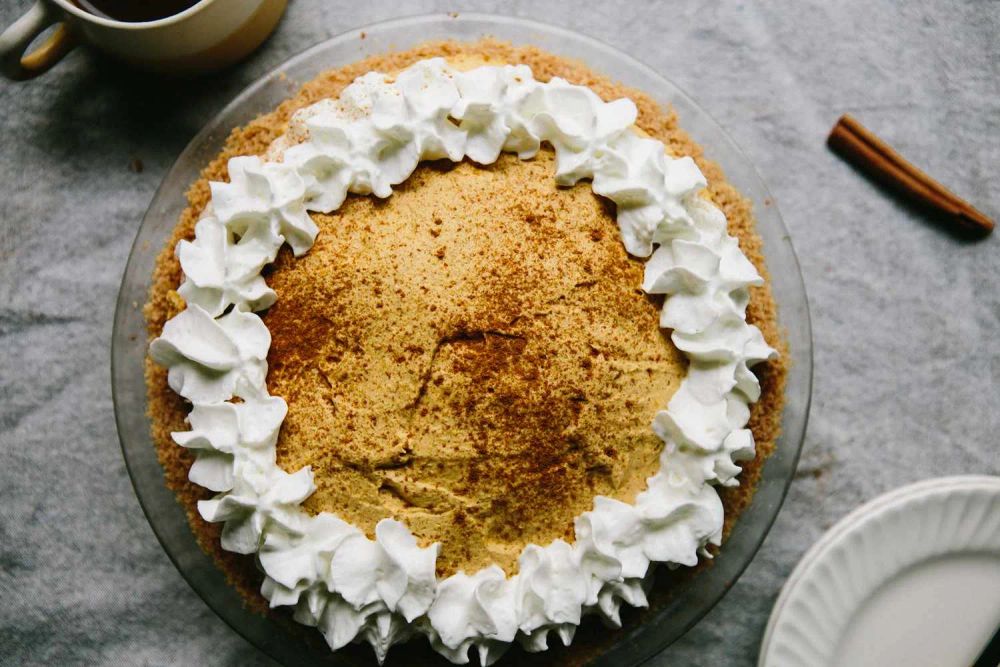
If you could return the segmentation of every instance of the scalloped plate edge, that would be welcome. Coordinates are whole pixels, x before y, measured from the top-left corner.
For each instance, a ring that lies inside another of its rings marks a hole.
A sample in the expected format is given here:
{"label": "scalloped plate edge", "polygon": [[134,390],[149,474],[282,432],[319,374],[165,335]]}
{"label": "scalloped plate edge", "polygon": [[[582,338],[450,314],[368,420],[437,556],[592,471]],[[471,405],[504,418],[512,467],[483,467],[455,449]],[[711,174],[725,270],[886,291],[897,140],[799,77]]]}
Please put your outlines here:
{"label": "scalloped plate edge", "polygon": [[[758,657],[757,667],[775,667],[789,663],[776,656],[776,647],[783,648],[791,642],[809,642],[808,638],[797,632],[802,626],[785,622],[789,609],[817,595],[816,589],[808,590],[813,573],[823,566],[830,570],[833,553],[853,536],[871,526],[876,520],[913,509],[920,500],[933,499],[945,502],[957,492],[964,493],[983,492],[994,496],[1000,503],[1000,477],[981,475],[966,475],[930,479],[908,485],[881,495],[852,511],[826,532],[804,555],[784,585],[774,606],[765,630]],[[850,609],[842,609],[842,616],[861,607],[882,585],[907,568],[933,557],[948,553],[961,553],[961,547],[951,548],[946,544],[937,552],[898,559],[892,569],[885,569],[858,594]],[[826,665],[834,655],[812,646],[815,661],[790,664]],[[1000,550],[1000,530],[996,530],[994,546]],[[790,634],[798,634],[794,640]]]}

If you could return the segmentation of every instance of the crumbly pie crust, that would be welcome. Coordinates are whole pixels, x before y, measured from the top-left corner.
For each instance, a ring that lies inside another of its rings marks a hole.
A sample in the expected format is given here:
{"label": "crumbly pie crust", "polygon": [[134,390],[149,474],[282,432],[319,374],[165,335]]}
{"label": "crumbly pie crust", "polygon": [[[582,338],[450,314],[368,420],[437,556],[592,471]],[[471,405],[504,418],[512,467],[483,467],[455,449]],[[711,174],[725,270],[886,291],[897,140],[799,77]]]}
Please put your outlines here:
{"label": "crumbly pie crust", "polygon": [[[151,302],[150,306],[149,311],[151,315],[151,324],[155,326],[155,322],[159,313],[157,313],[157,297],[156,290],[154,290],[153,300]],[[738,206],[741,203],[737,200],[734,202],[738,205],[736,207],[732,206],[732,202],[726,202],[724,197],[722,202],[720,202],[724,210],[727,208],[727,203],[730,204],[728,213],[732,214],[732,210],[735,209],[737,213],[742,213]],[[515,333],[514,337],[509,338],[502,335],[498,335],[495,337],[502,339],[503,341],[518,340]],[[152,386],[155,387],[156,377],[155,371],[151,372],[151,376]],[[487,46],[482,47],[487,50],[491,48],[503,49],[507,47],[505,47],[494,45]],[[462,48],[460,47],[443,46],[445,47],[438,47],[446,51],[450,50],[454,48]],[[445,646],[445,649],[457,650],[460,648],[457,646]],[[655,282],[656,276],[646,282],[650,285],[654,284],[650,280]],[[750,248],[750,254],[752,258],[754,255],[754,248]],[[765,309],[769,306],[769,300],[765,299]],[[723,194],[731,195],[731,192],[726,192],[723,185]],[[154,409],[154,413],[158,403],[154,400],[153,403]],[[730,229],[732,230],[733,225],[733,221],[731,217],[730,222]],[[770,388],[767,382],[765,382],[765,391]],[[486,342],[486,336],[489,334],[484,334],[482,342]],[[737,231],[739,231],[738,226],[740,224],[740,220],[737,220]],[[535,58],[541,57],[537,53],[533,54]],[[280,305],[275,309],[275,313],[280,309]],[[773,335],[773,330],[765,332]],[[751,309],[751,317],[754,314],[753,309]],[[443,260],[443,257],[438,257],[437,260]],[[162,374],[160,377],[160,382],[162,382]],[[154,399],[156,397],[156,393],[154,390]],[[669,430],[670,426],[668,424],[667,429]],[[640,126],[642,126],[641,119],[640,121]],[[763,313],[767,314],[766,309]],[[162,300],[160,306],[162,309]],[[744,222],[748,222],[748,220],[744,220]],[[460,336],[457,340],[461,340]],[[447,252],[445,249],[445,256]],[[766,297],[766,290],[764,293]],[[765,433],[766,436],[770,434]],[[753,241],[752,237],[749,238]],[[655,132],[653,132],[653,133],[655,137]],[[767,444],[765,439],[765,445]],[[482,649],[482,646],[479,647]],[[281,113],[279,110],[279,114]],[[487,656],[489,655],[487,652]]]}

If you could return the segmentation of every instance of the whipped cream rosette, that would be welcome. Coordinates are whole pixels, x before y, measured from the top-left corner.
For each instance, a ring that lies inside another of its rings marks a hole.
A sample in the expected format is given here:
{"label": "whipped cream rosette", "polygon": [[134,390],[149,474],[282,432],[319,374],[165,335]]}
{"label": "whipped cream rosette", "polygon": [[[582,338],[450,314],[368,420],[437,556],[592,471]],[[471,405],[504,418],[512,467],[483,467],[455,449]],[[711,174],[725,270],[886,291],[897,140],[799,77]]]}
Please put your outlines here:
{"label": "whipped cream rosette", "polygon": [[[635,132],[636,107],[628,98],[605,103],[592,90],[558,79],[539,83],[526,66],[484,66],[459,73],[440,58],[418,62],[393,77],[371,72],[348,86],[337,100],[324,100],[297,112],[265,158],[237,157],[229,161],[230,183],[211,183],[212,197],[190,240],[176,247],[184,277],[179,290],[188,308],[169,321],[149,349],[154,360],[167,367],[170,387],[192,403],[190,431],[174,433],[176,443],[197,452],[189,479],[219,494],[198,506],[207,521],[224,522],[223,548],[256,556],[265,576],[262,592],[272,606],[293,606],[296,621],[318,627],[334,650],[352,641],[369,641],[381,661],[391,645],[420,632],[451,662],[466,663],[473,647],[484,665],[496,661],[515,640],[531,651],[544,650],[552,633],[568,644],[584,614],[596,614],[618,626],[620,604],[644,606],[652,564],[695,565],[708,544],[721,544],[724,511],[715,485],[735,485],[740,461],[754,457],[754,439],[747,427],[749,404],[760,398],[760,386],[750,367],[777,354],[745,317],[750,287],[763,281],[727,230],[725,215],[700,194],[707,182],[691,157],[669,157],[662,143]],[[631,255],[647,258],[643,291],[666,295],[660,322],[690,362],[687,377],[651,426],[664,443],[659,469],[632,505],[600,496],[575,522],[575,541],[525,546],[512,577],[496,566],[439,580],[434,573],[439,544],[422,549],[404,524],[387,518],[376,525],[374,540],[330,513],[311,515],[299,506],[315,489],[309,467],[290,473],[276,465],[276,441],[288,407],[281,398],[268,395],[266,358],[271,336],[256,312],[271,306],[277,298],[260,274],[286,242],[298,256],[308,251],[318,232],[308,212],[333,212],[350,192],[386,197],[424,160],[494,162],[503,151],[530,160],[545,142],[556,150],[556,183],[566,186],[590,178],[594,192],[615,202],[623,245]]]}

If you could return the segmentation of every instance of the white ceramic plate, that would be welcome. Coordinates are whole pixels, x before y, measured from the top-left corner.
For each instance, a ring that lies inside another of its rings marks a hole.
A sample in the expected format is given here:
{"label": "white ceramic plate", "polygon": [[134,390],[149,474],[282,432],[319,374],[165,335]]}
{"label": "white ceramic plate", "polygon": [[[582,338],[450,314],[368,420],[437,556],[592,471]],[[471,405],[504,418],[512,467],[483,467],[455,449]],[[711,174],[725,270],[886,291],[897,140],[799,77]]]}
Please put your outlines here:
{"label": "white ceramic plate", "polygon": [[909,667],[967,666],[973,662],[1000,624],[1000,477],[968,476],[929,480],[893,491],[873,500],[844,518],[807,552],[786,583],[776,603],[764,636],[757,667],[808,667],[905,665]]}

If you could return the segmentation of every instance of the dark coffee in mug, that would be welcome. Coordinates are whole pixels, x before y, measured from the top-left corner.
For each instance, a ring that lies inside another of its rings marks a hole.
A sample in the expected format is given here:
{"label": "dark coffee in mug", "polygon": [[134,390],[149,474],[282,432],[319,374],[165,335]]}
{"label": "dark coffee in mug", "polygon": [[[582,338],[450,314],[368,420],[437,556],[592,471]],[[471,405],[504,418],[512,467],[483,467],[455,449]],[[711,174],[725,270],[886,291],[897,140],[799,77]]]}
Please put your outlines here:
{"label": "dark coffee in mug", "polygon": [[72,2],[85,11],[99,17],[126,22],[142,22],[158,20],[177,14],[197,4],[201,0],[72,0]]}

